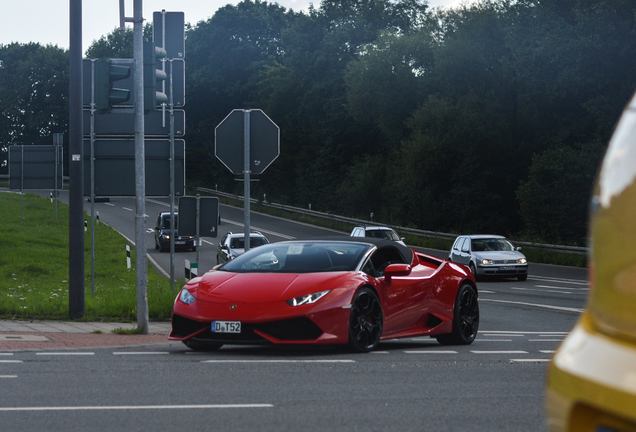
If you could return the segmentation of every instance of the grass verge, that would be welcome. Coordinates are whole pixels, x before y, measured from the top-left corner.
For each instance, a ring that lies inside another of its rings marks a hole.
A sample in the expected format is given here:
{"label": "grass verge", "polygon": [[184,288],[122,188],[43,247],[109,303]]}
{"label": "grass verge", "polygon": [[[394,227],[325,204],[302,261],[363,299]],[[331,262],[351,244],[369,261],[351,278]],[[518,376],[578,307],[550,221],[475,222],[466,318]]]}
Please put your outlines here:
{"label": "grass verge", "polygon": [[[69,237],[68,207],[58,202],[58,218],[55,219],[54,206],[49,199],[32,194],[24,194],[24,220],[22,220],[21,198],[19,194],[9,193],[0,193],[0,294],[0,319],[69,319],[69,253],[68,249]],[[90,229],[84,235],[85,267],[85,314],[82,321],[136,321],[136,281],[134,247],[131,253],[133,268],[128,270],[126,266],[126,240],[117,232],[104,224],[95,225],[95,297],[91,294],[91,234]],[[157,320],[170,318],[175,295],[168,281],[149,264],[147,283],[149,318]]]}

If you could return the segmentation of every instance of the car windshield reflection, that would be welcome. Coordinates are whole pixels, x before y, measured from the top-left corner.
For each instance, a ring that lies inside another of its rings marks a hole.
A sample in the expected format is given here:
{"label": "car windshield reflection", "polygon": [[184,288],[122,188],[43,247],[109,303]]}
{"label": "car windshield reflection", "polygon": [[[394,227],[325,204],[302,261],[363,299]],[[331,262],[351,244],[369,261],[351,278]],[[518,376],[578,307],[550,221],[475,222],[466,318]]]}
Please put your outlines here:
{"label": "car windshield reflection", "polygon": [[502,239],[472,239],[472,252],[495,251],[515,251],[514,247],[509,241]]}
{"label": "car windshield reflection", "polygon": [[277,243],[264,245],[245,253],[221,266],[218,270],[240,273],[257,272],[286,273],[305,273],[343,271],[354,271],[362,258],[369,249],[371,245],[333,242],[294,242],[290,243]]}

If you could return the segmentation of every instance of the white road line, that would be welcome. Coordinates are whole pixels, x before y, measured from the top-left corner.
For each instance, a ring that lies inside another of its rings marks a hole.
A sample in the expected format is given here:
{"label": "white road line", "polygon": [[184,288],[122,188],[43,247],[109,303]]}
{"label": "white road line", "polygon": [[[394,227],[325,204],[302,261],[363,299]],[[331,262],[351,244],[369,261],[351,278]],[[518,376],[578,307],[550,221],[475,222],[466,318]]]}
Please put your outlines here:
{"label": "white road line", "polygon": [[532,363],[549,362],[552,360],[550,359],[510,359],[510,362],[513,363]]}
{"label": "white road line", "polygon": [[408,351],[404,351],[404,353],[409,354],[458,354],[458,352],[457,351],[449,350],[410,350]]}
{"label": "white road line", "polygon": [[94,355],[94,352],[37,352],[36,355],[40,355],[63,356],[71,356],[76,355],[83,356]]}
{"label": "white road line", "polygon": [[0,355],[12,356],[14,354],[12,353],[0,353]]}
{"label": "white road line", "polygon": [[211,404],[207,405],[168,405],[126,406],[79,406],[75,407],[71,406],[45,407],[0,407],[0,411],[69,411],[92,410],[146,410],[150,409],[154,410],[167,409],[218,409],[241,408],[271,408],[275,406],[272,404]]}
{"label": "white road line", "polygon": [[483,302],[490,302],[510,304],[543,308],[547,309],[580,313],[584,313],[585,309],[574,308],[555,306],[551,305],[528,303],[524,302],[508,301],[503,300],[487,299],[482,298],[478,301]]}
{"label": "white road line", "polygon": [[131,212],[134,210],[126,207],[122,207],[123,209]]}
{"label": "white road line", "polygon": [[564,340],[562,339],[530,339],[527,341],[532,342],[561,342]]}
{"label": "white road line", "polygon": [[535,287],[539,288],[543,288],[559,290],[570,290],[585,291],[589,291],[589,288],[579,288],[569,287],[567,288],[554,286],[544,285],[535,285]]}
{"label": "white road line", "polygon": [[105,205],[112,206],[114,207],[116,205],[112,203],[105,203]]}
{"label": "white road line", "polygon": [[485,293],[490,294],[494,294],[498,293],[494,291],[484,290],[479,289],[479,293],[481,294]]}
{"label": "white road line", "polygon": [[9,379],[12,378],[17,378],[17,375],[0,375],[0,379],[5,378]]}
{"label": "white road line", "polygon": [[516,287],[512,287],[509,289],[514,290],[530,291],[543,292],[557,293],[564,294],[572,294],[572,292],[566,291],[557,290],[543,289],[524,288]]}
{"label": "white road line", "polygon": [[567,335],[569,332],[553,332],[523,331],[480,331],[479,334],[503,334],[507,336],[510,334],[537,335],[550,335],[549,337],[560,335]]}
{"label": "white road line", "polygon": [[527,353],[529,352],[520,350],[500,351],[487,351],[471,350],[472,353],[477,354],[529,354]]}
{"label": "white road line", "polygon": [[374,354],[391,354],[387,351],[372,351],[369,353]]}
{"label": "white road line", "polygon": [[552,282],[566,283],[578,285],[583,285],[588,286],[590,282],[580,280],[576,280],[560,278],[547,277],[535,276],[537,275],[533,276],[529,276],[528,279],[541,281]]}
{"label": "white road line", "polygon": [[552,354],[556,352],[556,350],[540,350],[541,353]]}
{"label": "white road line", "polygon": [[157,355],[170,354],[169,352],[113,352],[114,355]]}
{"label": "white road line", "polygon": [[207,363],[355,363],[355,360],[204,360],[200,362]]}
{"label": "white road line", "polygon": [[476,339],[476,341],[481,342],[512,342],[512,340],[510,339],[484,339],[478,338],[480,339]]}
{"label": "white road line", "polygon": [[485,334],[481,334],[481,336],[488,337],[496,337],[500,336],[511,337],[525,337],[525,335],[521,334],[507,334],[505,333],[499,334],[483,333]]}
{"label": "white road line", "polygon": [[23,361],[21,360],[0,360],[0,363],[23,363]]}
{"label": "white road line", "polygon": [[[286,235],[278,232],[271,231],[251,225],[251,230],[257,231],[268,234],[292,240],[296,238],[295,237]],[[244,224],[239,222],[232,221],[221,219],[224,221],[229,224],[235,225],[240,227],[244,227]]]}

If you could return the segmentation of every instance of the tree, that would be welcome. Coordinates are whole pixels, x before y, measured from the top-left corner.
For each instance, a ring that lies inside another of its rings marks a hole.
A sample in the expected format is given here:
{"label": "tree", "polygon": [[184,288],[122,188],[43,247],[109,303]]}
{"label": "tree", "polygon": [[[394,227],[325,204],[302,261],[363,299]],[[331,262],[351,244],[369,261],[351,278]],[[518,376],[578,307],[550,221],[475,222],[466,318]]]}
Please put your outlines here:
{"label": "tree", "polygon": [[0,171],[6,172],[8,145],[51,145],[53,133],[62,133],[68,129],[68,66],[69,62],[68,51],[51,45],[44,46],[34,43],[24,44],[13,43],[6,45],[0,45],[0,143],[2,143],[0,159]]}

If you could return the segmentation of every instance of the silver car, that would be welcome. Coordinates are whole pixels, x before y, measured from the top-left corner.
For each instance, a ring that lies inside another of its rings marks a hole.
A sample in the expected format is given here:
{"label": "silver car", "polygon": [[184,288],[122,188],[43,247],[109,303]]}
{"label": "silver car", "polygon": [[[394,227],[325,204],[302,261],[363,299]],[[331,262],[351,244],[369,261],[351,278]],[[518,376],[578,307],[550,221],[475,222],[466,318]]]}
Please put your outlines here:
{"label": "silver car", "polygon": [[383,226],[358,226],[354,227],[350,235],[354,237],[366,237],[386,239],[398,242],[404,246],[406,246],[404,237],[399,237],[396,231],[389,227]]}
{"label": "silver car", "polygon": [[521,252],[521,247],[515,248],[512,243],[503,236],[495,235],[469,235],[457,237],[451,249],[449,256],[449,260],[469,266],[476,279],[481,276],[504,277],[515,277],[520,281],[526,281],[528,274],[528,265],[526,257]]}

